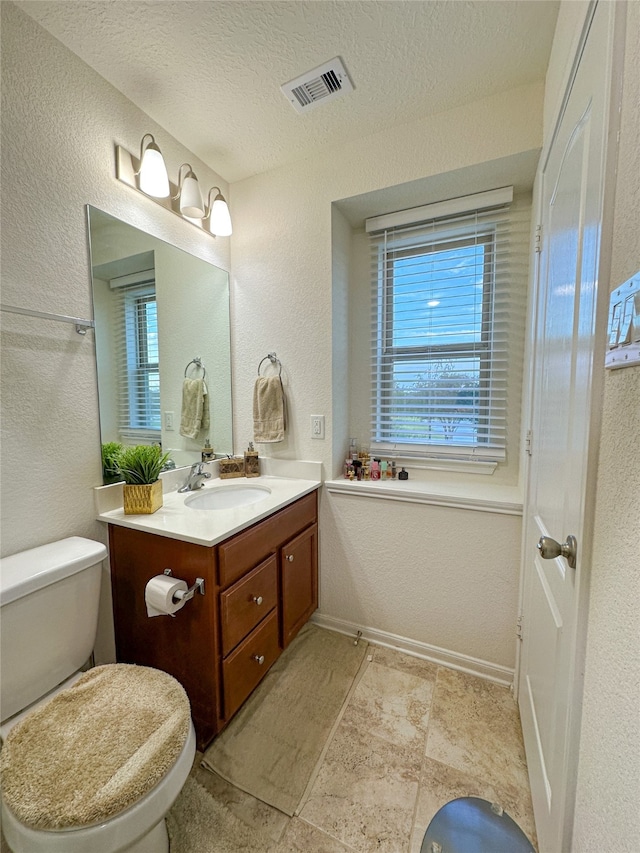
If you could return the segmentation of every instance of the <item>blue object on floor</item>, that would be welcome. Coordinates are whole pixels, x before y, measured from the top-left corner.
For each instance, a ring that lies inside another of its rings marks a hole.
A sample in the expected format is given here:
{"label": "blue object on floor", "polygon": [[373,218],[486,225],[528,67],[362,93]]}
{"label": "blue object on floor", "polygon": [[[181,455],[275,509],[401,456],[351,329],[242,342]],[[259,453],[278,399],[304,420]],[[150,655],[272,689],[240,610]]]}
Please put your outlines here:
{"label": "blue object on floor", "polygon": [[523,832],[510,816],[499,807],[483,799],[474,797],[466,797],[453,800],[446,804],[436,813],[428,827],[419,853],[535,853],[535,850]]}

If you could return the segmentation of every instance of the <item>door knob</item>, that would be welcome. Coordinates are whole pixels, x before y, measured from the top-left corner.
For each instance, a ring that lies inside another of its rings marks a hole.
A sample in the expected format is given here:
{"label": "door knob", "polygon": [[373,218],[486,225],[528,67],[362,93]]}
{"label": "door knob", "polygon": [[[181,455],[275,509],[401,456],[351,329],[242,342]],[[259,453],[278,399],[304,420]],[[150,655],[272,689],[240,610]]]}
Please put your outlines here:
{"label": "door knob", "polygon": [[570,535],[566,537],[566,542],[561,544],[552,538],[545,536],[540,537],[537,547],[543,559],[554,559],[560,556],[564,557],[570,567],[575,569],[576,565],[577,549],[577,541],[574,535]]}

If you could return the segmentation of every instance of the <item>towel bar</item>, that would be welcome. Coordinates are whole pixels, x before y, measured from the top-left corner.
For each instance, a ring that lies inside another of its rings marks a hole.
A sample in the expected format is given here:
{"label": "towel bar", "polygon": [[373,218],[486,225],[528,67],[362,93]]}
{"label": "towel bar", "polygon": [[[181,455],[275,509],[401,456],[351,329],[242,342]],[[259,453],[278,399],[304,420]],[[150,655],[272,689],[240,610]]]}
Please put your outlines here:
{"label": "towel bar", "polygon": [[203,369],[203,378],[206,378],[206,369],[204,366],[200,357],[195,357],[186,365],[184,373],[184,377],[186,378],[189,367],[194,364],[199,368]]}
{"label": "towel bar", "polygon": [[277,357],[275,351],[266,355],[260,362],[258,366],[258,376],[260,376],[260,370],[263,363],[268,360],[274,365],[278,364],[279,370],[279,374],[281,378],[282,372],[282,365],[280,361]]}
{"label": "towel bar", "polygon": [[67,323],[75,324],[76,328],[76,332],[81,335],[85,335],[88,328],[95,328],[94,321],[90,320],[28,309],[23,308],[6,304],[1,304],[0,310],[10,313]]}

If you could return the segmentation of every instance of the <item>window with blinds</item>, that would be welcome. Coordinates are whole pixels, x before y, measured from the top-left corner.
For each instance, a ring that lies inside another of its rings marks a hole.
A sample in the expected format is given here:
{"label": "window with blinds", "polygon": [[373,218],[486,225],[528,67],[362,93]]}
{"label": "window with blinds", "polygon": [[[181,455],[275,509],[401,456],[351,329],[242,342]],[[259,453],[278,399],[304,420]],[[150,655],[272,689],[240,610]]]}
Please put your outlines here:
{"label": "window with blinds", "polygon": [[159,363],[157,308],[154,274],[152,270],[145,273],[138,273],[109,281],[116,295],[115,314],[119,321],[114,324],[115,337],[114,345],[118,375],[118,428],[122,439],[126,442],[146,443],[159,440],[161,427]]}
{"label": "window with blinds", "polygon": [[512,210],[510,188],[367,220],[372,252],[373,321],[372,326],[372,413],[371,444],[373,451],[400,456],[426,456],[503,461],[506,455],[509,373],[522,359],[528,248],[528,212]]}

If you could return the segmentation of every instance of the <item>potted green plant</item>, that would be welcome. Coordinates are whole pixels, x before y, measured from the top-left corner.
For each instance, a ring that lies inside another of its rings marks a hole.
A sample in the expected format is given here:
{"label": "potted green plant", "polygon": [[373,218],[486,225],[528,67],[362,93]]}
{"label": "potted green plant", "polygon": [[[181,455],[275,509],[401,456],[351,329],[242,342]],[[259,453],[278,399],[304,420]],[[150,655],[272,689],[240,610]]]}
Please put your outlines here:
{"label": "potted green plant", "polygon": [[123,448],[119,442],[105,442],[101,447],[102,464],[103,474],[103,483],[106,485],[122,481],[123,477],[119,467],[118,460]]}
{"label": "potted green plant", "polygon": [[160,472],[166,463],[169,457],[168,453],[163,454],[161,448],[156,445],[138,445],[123,448],[118,458],[118,464],[124,480],[123,492],[124,496],[124,514],[150,514],[158,510],[162,505],[162,484],[159,478]]}

